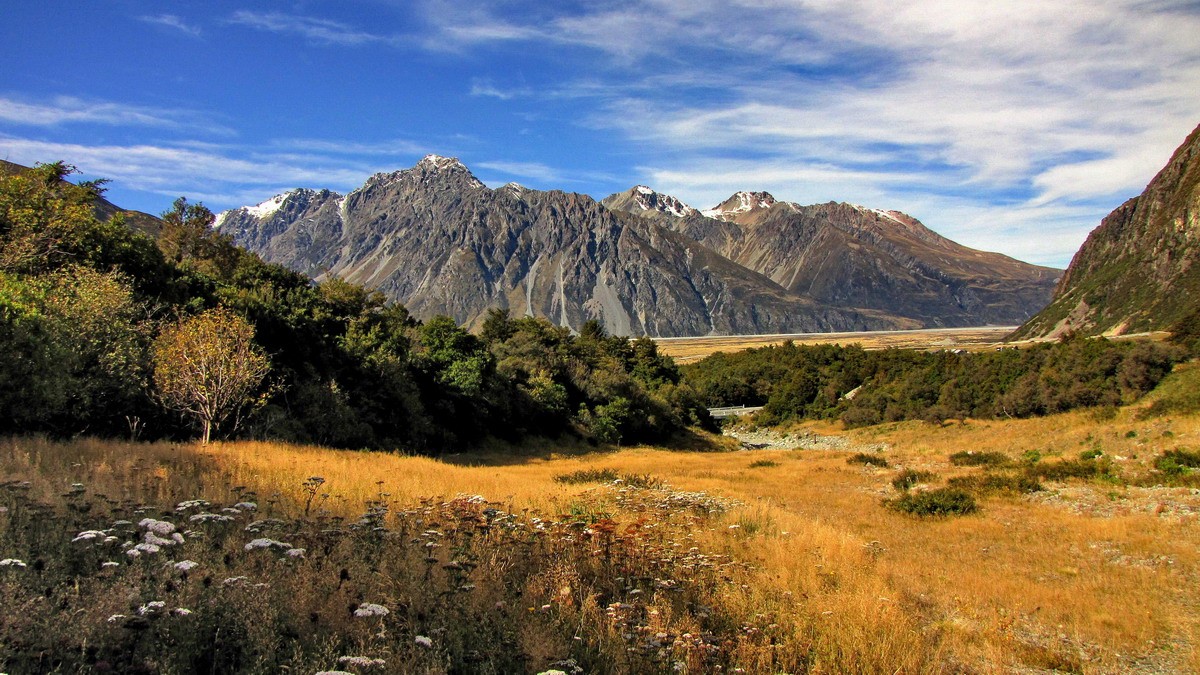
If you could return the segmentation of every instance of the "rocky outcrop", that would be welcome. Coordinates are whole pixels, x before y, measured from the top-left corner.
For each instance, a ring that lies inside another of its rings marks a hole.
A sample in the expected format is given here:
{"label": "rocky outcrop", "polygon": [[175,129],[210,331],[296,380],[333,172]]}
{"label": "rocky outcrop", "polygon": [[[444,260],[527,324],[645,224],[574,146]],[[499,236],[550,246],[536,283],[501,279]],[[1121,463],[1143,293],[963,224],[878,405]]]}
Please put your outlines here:
{"label": "rocky outcrop", "polygon": [[1138,197],[1130,199],[1104,218],[1077,252],[1057,288],[1052,302],[1017,332],[1016,338],[1053,337],[1069,332],[1088,335],[1140,332],[1167,328],[1200,306],[1200,127],[1195,129]]}
{"label": "rocky outcrop", "polygon": [[829,306],[788,290],[764,276],[736,264],[690,238],[645,218],[610,210],[585,195],[525,189],[513,183],[492,191],[457,160],[429,155],[411,169],[372,176],[362,187],[344,196],[326,191],[296,190],[258,205],[220,213],[217,226],[237,243],[264,257],[315,277],[334,275],[382,292],[403,304],[418,318],[446,314],[467,325],[478,325],[491,307],[508,308],[512,314],[541,316],[576,329],[587,319],[599,319],[612,334],[666,336],[887,329],[916,325],[881,311]]}

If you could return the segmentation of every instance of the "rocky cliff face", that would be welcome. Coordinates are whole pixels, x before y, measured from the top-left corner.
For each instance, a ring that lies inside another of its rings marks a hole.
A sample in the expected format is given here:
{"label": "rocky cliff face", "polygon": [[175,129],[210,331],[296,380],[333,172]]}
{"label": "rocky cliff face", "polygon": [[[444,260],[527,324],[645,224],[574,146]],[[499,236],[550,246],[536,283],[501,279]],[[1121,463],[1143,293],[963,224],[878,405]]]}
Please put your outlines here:
{"label": "rocky cliff face", "polygon": [[[699,213],[693,209],[683,214],[645,207],[640,212],[747,268],[762,273],[789,291],[810,296],[821,303],[839,307],[871,308],[910,318],[926,326],[1008,325],[1023,323],[1048,302],[1061,271],[1024,263],[1002,255],[974,250],[940,236],[906,214],[832,202],[808,206],[779,201],[766,192],[738,192],[716,207]],[[602,201],[611,208],[639,212],[624,192]],[[643,195],[641,201],[650,206],[673,198]]]}
{"label": "rocky cliff face", "polygon": [[1130,199],[1104,218],[1078,251],[1057,288],[1052,303],[1019,330],[1017,337],[1054,337],[1069,331],[1085,334],[1119,334],[1167,328],[1199,305],[1200,293],[1200,127],[1195,129],[1140,196]]}
{"label": "rocky cliff face", "polygon": [[515,315],[536,315],[576,329],[587,319],[599,319],[612,334],[664,336],[889,329],[917,325],[881,311],[831,307],[782,286],[651,220],[607,209],[585,195],[531,190],[512,184],[492,191],[480,182],[457,160],[430,155],[411,169],[373,176],[362,187],[344,196],[326,191],[296,190],[261,204],[221,213],[217,225],[237,243],[266,258],[315,277],[332,274],[380,291],[407,306],[419,318],[445,313],[461,323],[478,325],[490,307],[507,307]]}

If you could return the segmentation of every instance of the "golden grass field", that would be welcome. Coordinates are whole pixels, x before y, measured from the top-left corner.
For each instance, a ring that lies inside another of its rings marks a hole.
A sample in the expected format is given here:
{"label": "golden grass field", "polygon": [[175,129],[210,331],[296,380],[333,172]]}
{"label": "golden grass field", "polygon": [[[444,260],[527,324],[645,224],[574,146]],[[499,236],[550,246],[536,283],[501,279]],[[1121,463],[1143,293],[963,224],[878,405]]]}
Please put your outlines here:
{"label": "golden grass field", "polygon": [[143,500],[172,482],[196,486],[196,497],[220,499],[230,481],[257,490],[261,501],[295,506],[305,499],[301,484],[312,475],[324,477],[322,506],[351,517],[383,492],[395,503],[410,504],[422,497],[479,494],[515,513],[530,507],[554,514],[585,504],[626,520],[608,488],[555,482],[555,476],[589,467],[660,477],[677,490],[704,491],[741,502],[706,531],[689,533],[701,548],[731,555],[755,566],[720,593],[719,599],[747,615],[768,614],[788,637],[818,652],[816,672],[1200,672],[1200,492],[1187,487],[1138,487],[1110,482],[1047,483],[1044,493],[984,498],[978,515],[941,520],[919,519],[883,508],[881,500],[897,494],[889,483],[901,467],[934,471],[938,481],[980,469],[952,466],[946,457],[957,451],[997,451],[1018,460],[1027,451],[1073,459],[1081,450],[1100,449],[1128,479],[1146,475],[1163,449],[1200,447],[1200,417],[1140,418],[1132,406],[1105,418],[1087,411],[1031,420],[971,421],[940,426],[909,422],[846,432],[832,426],[807,426],[806,431],[846,436],[854,449],[883,447],[889,469],[847,464],[848,450],[727,450],[733,445],[715,438],[722,451],[699,452],[640,447],[598,452],[545,443],[520,459],[508,454],[467,454],[439,459],[250,442],[198,445],[38,444],[23,452],[14,440],[0,456],[3,474],[31,480],[47,494],[63,486],[46,483],[50,475],[101,485],[140,464]]}
{"label": "golden grass field", "polygon": [[844,346],[858,344],[867,349],[905,348],[920,349],[955,349],[976,350],[992,348],[1015,330],[1015,327],[989,327],[834,333],[814,333],[787,335],[707,336],[679,338],[655,338],[659,351],[672,357],[679,363],[693,362],[717,352],[733,352],[747,349],[781,344],[789,340],[798,345],[835,344]]}

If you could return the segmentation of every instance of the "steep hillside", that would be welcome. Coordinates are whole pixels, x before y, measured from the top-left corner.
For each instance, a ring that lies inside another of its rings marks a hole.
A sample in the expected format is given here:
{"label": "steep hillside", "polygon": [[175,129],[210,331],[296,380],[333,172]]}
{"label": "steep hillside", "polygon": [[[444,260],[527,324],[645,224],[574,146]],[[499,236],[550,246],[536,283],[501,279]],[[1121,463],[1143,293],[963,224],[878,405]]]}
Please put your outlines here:
{"label": "steep hillside", "polygon": [[1082,334],[1118,334],[1166,328],[1196,308],[1200,295],[1200,127],[1195,129],[1140,196],[1130,199],[1104,218],[1078,251],[1057,288],[1052,303],[1020,329],[1015,337],[1054,337],[1070,330]]}
{"label": "steep hillside", "polygon": [[[834,202],[805,206],[779,201],[767,192],[738,192],[713,209],[698,212],[670,197],[640,187],[602,200],[611,208],[643,214],[688,236],[743,266],[763,274],[790,291],[811,296],[819,302],[836,306],[874,308],[918,321],[925,326],[1013,325],[1023,322],[1048,302],[1060,271],[1027,264],[1002,255],[974,250],[942,237],[906,214]],[[664,203],[681,205],[671,209],[655,208]]]}
{"label": "steep hillside", "polygon": [[914,326],[882,312],[830,307],[785,289],[764,276],[737,265],[687,237],[640,217],[609,210],[583,194],[529,190],[513,183],[492,191],[456,159],[428,156],[411,169],[376,175],[345,197],[328,191],[296,190],[259,205],[221,213],[217,225],[237,242],[265,258],[313,276],[334,275],[381,291],[404,304],[419,318],[445,313],[461,323],[478,325],[490,307],[507,307],[513,313],[547,317],[558,324],[578,328],[588,319],[599,319],[612,334],[658,336],[880,329]]}

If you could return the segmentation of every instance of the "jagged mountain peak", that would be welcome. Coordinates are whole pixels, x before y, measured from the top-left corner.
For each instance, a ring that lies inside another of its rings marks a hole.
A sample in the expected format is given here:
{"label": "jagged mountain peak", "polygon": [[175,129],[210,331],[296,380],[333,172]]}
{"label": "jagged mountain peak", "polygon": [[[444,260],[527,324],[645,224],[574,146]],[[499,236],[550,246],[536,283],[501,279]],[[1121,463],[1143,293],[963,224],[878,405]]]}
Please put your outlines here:
{"label": "jagged mountain peak", "polygon": [[742,214],[751,213],[769,208],[778,202],[773,195],[765,191],[739,191],[732,195],[722,203],[710,209],[702,211],[703,215],[721,220],[733,220]]}
{"label": "jagged mountain peak", "polygon": [[377,187],[386,186],[406,179],[419,182],[450,180],[464,180],[470,187],[481,188],[486,186],[475,177],[468,167],[457,158],[433,154],[429,154],[416,163],[413,167],[390,172],[382,172],[372,175],[357,192]]}
{"label": "jagged mountain peak", "polygon": [[261,221],[269,219],[276,213],[288,205],[302,202],[301,208],[315,197],[330,196],[341,199],[341,195],[325,189],[318,190],[309,188],[298,188],[279,193],[256,205],[250,206],[245,206],[220,212],[216,216],[213,227],[220,228],[234,213],[240,213]]}
{"label": "jagged mountain peak", "polygon": [[654,212],[681,218],[696,214],[697,210],[671,195],[660,193],[645,185],[637,185],[624,192],[612,195],[601,202],[612,210],[625,211],[636,213],[643,212]]}

